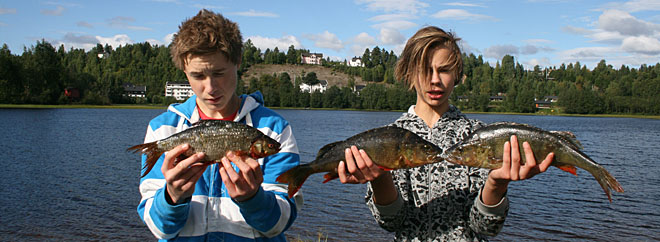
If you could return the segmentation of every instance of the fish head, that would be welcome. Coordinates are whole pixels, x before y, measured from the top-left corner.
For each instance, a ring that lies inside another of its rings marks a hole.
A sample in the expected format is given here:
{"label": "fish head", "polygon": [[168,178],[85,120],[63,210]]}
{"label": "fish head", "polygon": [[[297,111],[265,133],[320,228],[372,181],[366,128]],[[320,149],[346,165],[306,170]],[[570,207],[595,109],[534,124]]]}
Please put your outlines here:
{"label": "fish head", "polygon": [[250,148],[250,155],[254,158],[261,158],[266,157],[270,155],[278,153],[280,150],[280,143],[273,139],[267,136],[261,136],[254,139]]}
{"label": "fish head", "polygon": [[414,163],[418,163],[415,165],[421,165],[439,162],[445,159],[441,155],[442,151],[439,147],[429,142],[420,142],[412,149],[414,156],[413,154],[414,159]]}
{"label": "fish head", "polygon": [[493,153],[495,149],[483,144],[474,142],[458,143],[451,148],[450,148],[446,158],[448,162],[460,165],[464,165],[472,167],[483,167],[487,163],[491,163],[489,159],[496,156]]}

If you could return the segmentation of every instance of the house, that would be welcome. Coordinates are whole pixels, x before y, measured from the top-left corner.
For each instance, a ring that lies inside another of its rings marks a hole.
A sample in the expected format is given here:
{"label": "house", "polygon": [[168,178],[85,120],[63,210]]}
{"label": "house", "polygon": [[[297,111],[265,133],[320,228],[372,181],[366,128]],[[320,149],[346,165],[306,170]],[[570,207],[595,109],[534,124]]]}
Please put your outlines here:
{"label": "house", "polygon": [[489,100],[492,102],[502,102],[504,100],[504,96],[498,95],[494,95],[496,96],[490,96]]}
{"label": "house", "polygon": [[557,102],[558,100],[558,96],[544,96],[543,100],[552,102],[553,103]]}
{"label": "house", "polygon": [[362,67],[364,66],[362,62],[360,57],[354,57],[348,62],[348,66],[355,67]]}
{"label": "house", "polygon": [[353,91],[354,92],[359,94],[361,90],[365,88],[366,86],[367,85],[357,84],[355,86],[354,84]]}
{"label": "house", "polygon": [[189,83],[187,82],[166,82],[165,95],[167,97],[173,97],[177,100],[184,100],[194,95],[194,93]]}
{"label": "house", "polygon": [[549,101],[542,100],[538,100],[536,101],[535,102],[535,107],[541,109],[546,109],[551,107],[551,102]]}
{"label": "house", "polygon": [[72,87],[68,87],[64,89],[64,94],[70,101],[79,99],[80,97],[80,93],[78,88]]}
{"label": "house", "polygon": [[146,86],[137,86],[130,83],[126,83],[123,85],[124,89],[124,96],[139,98],[145,98],[146,96]]}
{"label": "house", "polygon": [[302,64],[307,64],[322,65],[323,55],[322,53],[302,53]]}
{"label": "house", "polygon": [[305,83],[301,83],[299,87],[301,92],[308,93],[317,92],[324,93],[327,88],[327,84],[328,84],[327,80],[319,80],[319,83],[312,85],[311,85]]}

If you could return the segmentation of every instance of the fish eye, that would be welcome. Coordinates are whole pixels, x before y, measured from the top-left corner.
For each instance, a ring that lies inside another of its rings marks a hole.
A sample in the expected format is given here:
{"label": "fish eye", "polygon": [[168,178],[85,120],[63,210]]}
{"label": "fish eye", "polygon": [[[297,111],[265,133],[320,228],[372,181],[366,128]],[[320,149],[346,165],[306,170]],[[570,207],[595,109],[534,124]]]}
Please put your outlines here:
{"label": "fish eye", "polygon": [[268,148],[272,148],[275,146],[272,144],[268,144]]}

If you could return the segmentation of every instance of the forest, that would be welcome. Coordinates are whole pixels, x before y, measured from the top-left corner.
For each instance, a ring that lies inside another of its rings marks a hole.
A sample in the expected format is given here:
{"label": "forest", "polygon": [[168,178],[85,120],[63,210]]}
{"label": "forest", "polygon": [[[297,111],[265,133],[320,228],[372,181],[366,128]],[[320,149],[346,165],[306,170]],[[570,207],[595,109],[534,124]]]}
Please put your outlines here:
{"label": "forest", "polygon": [[[24,47],[23,54],[13,55],[5,43],[0,50],[0,104],[91,104],[100,105],[123,104],[153,104],[164,105],[178,101],[173,98],[164,96],[165,82],[186,82],[185,75],[172,64],[168,46],[139,43],[116,47],[99,44],[90,50],[56,47],[43,39],[30,47]],[[602,60],[592,70],[578,62],[543,68],[536,66],[528,70],[515,61],[513,56],[507,55],[495,64],[485,62],[482,56],[463,53],[465,81],[457,85],[451,97],[452,103],[467,111],[533,113],[538,111],[535,102],[549,96],[557,96],[558,102],[552,104],[552,108],[568,114],[631,114],[660,115],[660,63],[632,68],[623,65],[616,69]],[[311,51],[290,46],[285,52],[276,48],[263,51],[247,40],[244,45],[244,51],[239,73],[237,93],[249,93],[259,90],[264,94],[266,106],[273,107],[324,108],[342,108],[380,110],[404,110],[416,101],[415,94],[393,76],[394,67],[398,57],[393,52],[377,47],[367,48],[361,57],[364,67],[350,67],[345,61],[333,61],[326,57],[322,65],[335,71],[349,74],[348,86],[328,86],[325,92],[304,93],[299,88],[301,83],[314,84],[322,78],[311,72],[301,76],[296,73],[265,74],[257,78],[245,80],[239,77],[254,64],[280,64],[301,65],[301,54]],[[123,85],[129,84],[146,86],[146,98],[133,98],[125,95]],[[358,92],[353,88],[355,81],[352,77],[359,78],[368,84]],[[69,88],[79,89],[80,98],[72,98],[66,95],[64,90]],[[491,97],[502,97],[501,101]]]}

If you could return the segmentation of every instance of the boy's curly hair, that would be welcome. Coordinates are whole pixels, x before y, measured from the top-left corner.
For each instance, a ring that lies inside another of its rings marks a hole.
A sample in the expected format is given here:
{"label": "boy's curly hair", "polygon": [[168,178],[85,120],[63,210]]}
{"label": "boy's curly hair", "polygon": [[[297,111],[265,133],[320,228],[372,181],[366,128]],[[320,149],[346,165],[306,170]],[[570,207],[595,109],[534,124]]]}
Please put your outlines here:
{"label": "boy's curly hair", "polygon": [[170,48],[173,63],[179,69],[184,70],[186,58],[190,55],[202,55],[214,53],[220,51],[230,61],[234,64],[239,64],[242,57],[242,37],[238,25],[219,14],[202,8],[197,15],[190,19],[184,20],[179,27],[179,31],[174,35]]}

